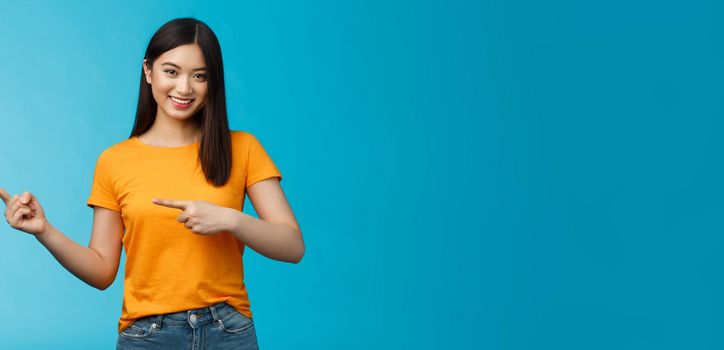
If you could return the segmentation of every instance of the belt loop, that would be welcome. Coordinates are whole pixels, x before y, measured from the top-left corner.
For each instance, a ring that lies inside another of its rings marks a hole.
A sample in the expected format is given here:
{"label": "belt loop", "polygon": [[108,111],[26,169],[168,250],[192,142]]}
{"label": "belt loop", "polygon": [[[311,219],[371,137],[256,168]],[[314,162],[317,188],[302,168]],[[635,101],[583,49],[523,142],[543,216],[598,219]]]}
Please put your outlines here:
{"label": "belt loop", "polygon": [[216,306],[218,306],[218,304],[214,305],[209,306],[210,312],[211,310],[212,317],[215,323],[219,322],[219,318],[216,310]]}
{"label": "belt loop", "polygon": [[158,314],[156,318],[156,326],[157,330],[160,330],[162,326],[163,314]]}

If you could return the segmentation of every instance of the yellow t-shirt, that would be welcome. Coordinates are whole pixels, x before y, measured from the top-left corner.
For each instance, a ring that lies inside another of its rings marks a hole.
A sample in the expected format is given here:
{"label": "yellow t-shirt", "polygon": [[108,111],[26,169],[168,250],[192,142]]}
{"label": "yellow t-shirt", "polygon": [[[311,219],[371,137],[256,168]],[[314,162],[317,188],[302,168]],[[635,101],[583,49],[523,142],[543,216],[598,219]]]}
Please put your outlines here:
{"label": "yellow t-shirt", "polygon": [[204,200],[225,207],[242,210],[246,189],[256,182],[272,177],[281,178],[281,174],[258,140],[250,133],[242,131],[231,131],[232,147],[232,170],[228,183],[217,188],[207,182],[197,158],[199,143],[173,148],[162,148],[144,144],[136,137],[124,140],[104,150],[97,159],[91,193],[86,205],[104,207],[121,213],[126,231],[122,240],[126,255],[123,308],[117,331],[122,331],[140,317],[181,311],[226,302],[248,317],[252,317],[248,295],[244,282],[243,261],[244,244],[227,232],[208,236],[196,234],[175,219],[183,211],[153,204],[152,198],[180,200]]}

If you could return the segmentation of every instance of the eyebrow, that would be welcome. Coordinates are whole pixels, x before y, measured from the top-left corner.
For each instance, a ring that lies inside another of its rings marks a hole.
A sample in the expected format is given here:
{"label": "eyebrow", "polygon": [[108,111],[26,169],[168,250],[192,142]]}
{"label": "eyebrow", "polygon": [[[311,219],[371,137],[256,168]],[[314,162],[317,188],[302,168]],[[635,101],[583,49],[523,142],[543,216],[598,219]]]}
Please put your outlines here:
{"label": "eyebrow", "polygon": [[[178,69],[181,69],[181,67],[171,62],[165,62],[160,65],[169,65],[174,67]],[[205,67],[201,67],[199,68],[195,68],[191,71],[195,71],[206,70],[208,69]]]}

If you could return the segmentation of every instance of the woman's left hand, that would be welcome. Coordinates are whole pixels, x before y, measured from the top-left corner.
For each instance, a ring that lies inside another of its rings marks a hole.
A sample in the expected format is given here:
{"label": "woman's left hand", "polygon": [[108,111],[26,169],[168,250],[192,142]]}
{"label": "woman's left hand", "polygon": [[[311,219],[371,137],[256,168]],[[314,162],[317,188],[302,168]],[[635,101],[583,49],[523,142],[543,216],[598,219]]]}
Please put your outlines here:
{"label": "woman's left hand", "polygon": [[210,235],[230,230],[230,223],[233,219],[232,216],[235,210],[217,205],[203,200],[177,200],[153,199],[153,203],[159,205],[182,210],[183,212],[177,217],[177,221],[184,224],[186,228],[197,234]]}

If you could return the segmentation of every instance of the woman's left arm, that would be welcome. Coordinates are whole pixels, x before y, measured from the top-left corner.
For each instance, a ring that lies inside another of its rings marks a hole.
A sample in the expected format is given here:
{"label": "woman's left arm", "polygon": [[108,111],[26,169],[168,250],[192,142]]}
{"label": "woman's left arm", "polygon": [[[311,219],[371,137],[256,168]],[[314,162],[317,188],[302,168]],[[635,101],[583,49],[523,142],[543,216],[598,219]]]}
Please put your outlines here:
{"label": "woman's left arm", "polygon": [[253,250],[269,258],[282,261],[296,263],[300,262],[305,252],[305,247],[300,228],[281,187],[278,178],[274,177],[257,182],[247,189],[247,193],[259,219],[234,209],[229,226],[229,232]]}
{"label": "woman's left arm", "polygon": [[260,219],[255,218],[236,209],[223,207],[203,200],[175,200],[154,198],[152,202],[157,205],[183,210],[181,214],[177,217],[177,221],[196,234],[208,235],[229,232],[246,245],[261,254],[272,259],[289,262],[298,263],[304,255],[305,247],[299,226],[280,185],[278,178],[274,177],[257,182],[247,189],[247,193]]}

